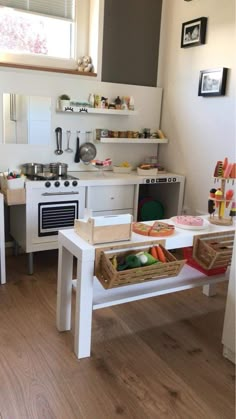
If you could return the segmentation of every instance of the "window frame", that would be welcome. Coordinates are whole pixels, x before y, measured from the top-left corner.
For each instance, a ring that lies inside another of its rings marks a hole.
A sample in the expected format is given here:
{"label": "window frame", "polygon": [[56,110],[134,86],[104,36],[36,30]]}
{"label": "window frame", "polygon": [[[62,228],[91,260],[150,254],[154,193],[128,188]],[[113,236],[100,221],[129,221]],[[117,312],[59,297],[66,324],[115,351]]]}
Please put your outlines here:
{"label": "window frame", "polygon": [[[89,53],[89,46],[91,41],[90,32],[90,11],[93,6],[92,1],[84,0],[76,0],[75,5],[74,34],[72,45],[72,53],[75,58],[67,59],[39,55],[16,53],[7,53],[0,50],[0,65],[8,64],[25,67],[29,66],[36,67],[46,67],[54,69],[77,70],[77,62],[80,57]],[[101,0],[95,0],[99,2]]]}

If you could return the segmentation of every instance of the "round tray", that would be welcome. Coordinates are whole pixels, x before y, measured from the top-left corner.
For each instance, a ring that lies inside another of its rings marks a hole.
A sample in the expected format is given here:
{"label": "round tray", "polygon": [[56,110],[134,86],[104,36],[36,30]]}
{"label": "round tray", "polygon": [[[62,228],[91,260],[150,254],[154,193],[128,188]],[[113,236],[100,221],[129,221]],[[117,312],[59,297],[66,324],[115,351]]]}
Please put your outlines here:
{"label": "round tray", "polygon": [[177,228],[179,228],[187,230],[203,230],[209,227],[209,222],[207,220],[203,219],[203,225],[201,226],[186,225],[180,224],[176,221],[176,217],[171,217],[171,219],[174,223]]}

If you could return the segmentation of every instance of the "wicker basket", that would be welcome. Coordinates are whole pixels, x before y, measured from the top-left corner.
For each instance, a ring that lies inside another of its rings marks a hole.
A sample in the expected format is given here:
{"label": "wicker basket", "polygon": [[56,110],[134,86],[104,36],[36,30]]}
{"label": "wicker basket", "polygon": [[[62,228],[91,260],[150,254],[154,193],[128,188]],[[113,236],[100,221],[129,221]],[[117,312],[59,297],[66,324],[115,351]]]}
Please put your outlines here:
{"label": "wicker basket", "polygon": [[193,257],[203,268],[208,269],[213,269],[221,267],[226,267],[230,265],[232,257],[233,245],[235,233],[233,230],[228,232],[220,233],[214,233],[205,235],[195,236],[193,246]]}
{"label": "wicker basket", "polygon": [[[118,251],[100,251],[98,255],[99,259],[96,266],[95,274],[105,289],[113,288],[131,284],[140,283],[147,281],[155,280],[170,277],[177,276],[185,263],[185,260],[178,260],[168,251],[164,247],[160,245],[165,255],[168,262],[164,263],[158,263],[148,266],[139,267],[139,268],[128,269],[124,271],[117,271],[112,264],[111,260],[114,255],[125,256],[133,253],[137,253],[137,250],[135,251],[130,250],[117,252]],[[146,247],[147,248],[139,248],[138,251],[148,251],[151,249]]]}

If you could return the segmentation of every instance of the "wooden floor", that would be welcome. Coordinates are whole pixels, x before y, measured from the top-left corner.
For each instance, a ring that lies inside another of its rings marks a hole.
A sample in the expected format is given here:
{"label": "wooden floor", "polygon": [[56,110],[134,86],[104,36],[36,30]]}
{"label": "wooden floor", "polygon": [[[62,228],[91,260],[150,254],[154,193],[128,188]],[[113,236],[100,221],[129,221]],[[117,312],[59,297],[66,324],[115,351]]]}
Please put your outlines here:
{"label": "wooden floor", "polygon": [[231,419],[235,418],[234,405],[235,372],[233,364],[223,358],[221,339],[227,288],[226,284],[218,285],[218,295],[210,298],[203,295],[200,288],[95,311],[93,317],[92,357],[78,361],[73,352],[73,337],[71,332],[58,333],[55,326],[57,260],[57,252],[38,252],[35,256],[35,275],[27,276],[26,255],[7,256],[7,284],[0,287],[0,419],[111,419],[115,418],[140,419],[168,418],[197,419]]}

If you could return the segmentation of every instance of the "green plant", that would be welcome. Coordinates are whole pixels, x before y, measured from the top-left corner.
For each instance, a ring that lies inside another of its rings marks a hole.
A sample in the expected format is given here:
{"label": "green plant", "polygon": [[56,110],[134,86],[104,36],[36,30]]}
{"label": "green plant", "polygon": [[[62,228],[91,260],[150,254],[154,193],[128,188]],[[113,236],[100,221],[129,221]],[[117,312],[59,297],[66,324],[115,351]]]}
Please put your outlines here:
{"label": "green plant", "polygon": [[70,98],[67,94],[63,94],[59,96],[59,99],[62,100],[70,100]]}

